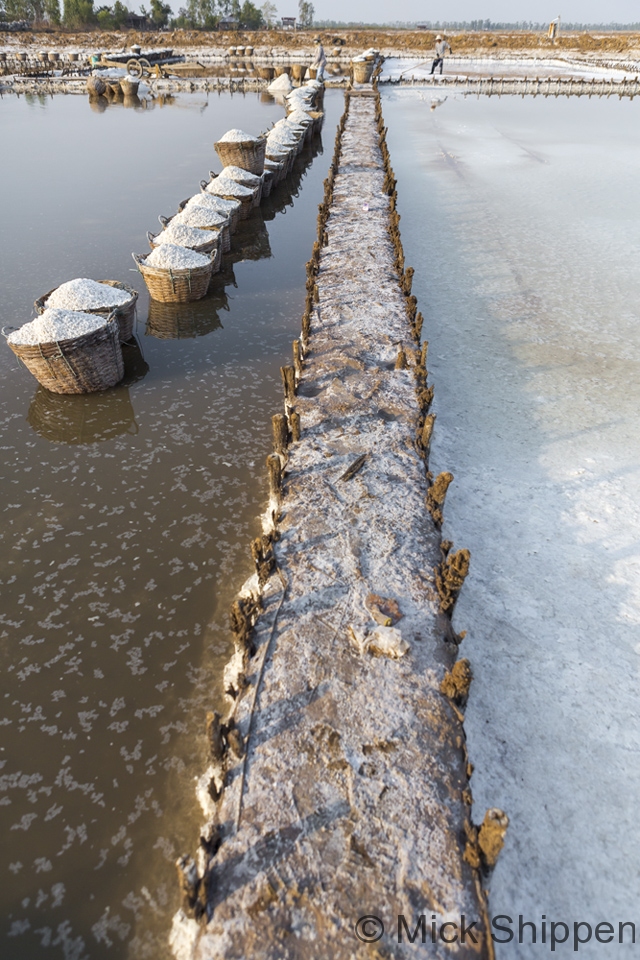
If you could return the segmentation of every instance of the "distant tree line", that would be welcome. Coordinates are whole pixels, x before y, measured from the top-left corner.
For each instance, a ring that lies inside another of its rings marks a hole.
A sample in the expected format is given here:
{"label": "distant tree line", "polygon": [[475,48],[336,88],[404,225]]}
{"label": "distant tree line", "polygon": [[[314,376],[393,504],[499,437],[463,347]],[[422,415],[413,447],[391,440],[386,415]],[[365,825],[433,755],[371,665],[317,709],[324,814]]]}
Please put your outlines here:
{"label": "distant tree line", "polygon": [[[109,30],[122,29],[132,12],[121,0],[115,0],[113,6],[101,5],[96,7],[93,0],[61,0],[50,0],[0,0],[0,20],[11,21],[25,20],[34,23],[48,23],[52,25],[62,25],[71,29],[96,27]],[[249,0],[245,0],[241,5],[240,0],[187,0],[187,6],[179,9],[177,17],[173,17],[171,5],[160,0],[149,0],[150,5],[148,9],[143,5],[139,8],[141,15],[146,17],[150,25],[157,29],[169,26],[177,28],[204,29],[216,29],[219,22],[225,16],[234,16],[245,29],[253,30],[274,25],[277,11],[274,3],[267,0],[260,9]]]}

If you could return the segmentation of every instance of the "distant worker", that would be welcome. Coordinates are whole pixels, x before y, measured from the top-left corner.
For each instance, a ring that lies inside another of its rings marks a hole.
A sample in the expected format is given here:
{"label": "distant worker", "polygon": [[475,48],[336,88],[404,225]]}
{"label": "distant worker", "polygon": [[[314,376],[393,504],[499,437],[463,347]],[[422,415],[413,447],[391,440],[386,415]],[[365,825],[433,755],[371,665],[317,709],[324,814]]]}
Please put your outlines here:
{"label": "distant worker", "polygon": [[319,80],[323,80],[325,67],[327,62],[326,56],[322,45],[320,37],[315,37],[313,41],[316,46],[316,56],[311,66],[317,70],[316,77]]}
{"label": "distant worker", "polygon": [[431,72],[432,76],[439,65],[440,74],[442,75],[444,58],[447,52],[452,53],[452,49],[448,42],[442,38],[439,34],[436,38],[435,49],[436,57],[433,61]]}

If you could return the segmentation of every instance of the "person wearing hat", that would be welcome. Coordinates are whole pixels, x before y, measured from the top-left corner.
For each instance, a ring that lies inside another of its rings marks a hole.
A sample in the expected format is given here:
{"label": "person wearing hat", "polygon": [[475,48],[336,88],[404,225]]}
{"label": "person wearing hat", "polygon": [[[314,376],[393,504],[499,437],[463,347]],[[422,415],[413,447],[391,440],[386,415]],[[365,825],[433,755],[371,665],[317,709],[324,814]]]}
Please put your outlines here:
{"label": "person wearing hat", "polygon": [[435,48],[436,57],[433,61],[431,72],[432,76],[439,65],[441,75],[442,75],[444,58],[447,52],[451,53],[452,51],[451,47],[447,41],[443,39],[441,35],[437,35],[436,39]]}
{"label": "person wearing hat", "polygon": [[316,56],[311,66],[317,69],[316,78],[323,81],[324,71],[327,62],[325,53],[321,41],[320,37],[316,36],[313,41],[316,48]]}

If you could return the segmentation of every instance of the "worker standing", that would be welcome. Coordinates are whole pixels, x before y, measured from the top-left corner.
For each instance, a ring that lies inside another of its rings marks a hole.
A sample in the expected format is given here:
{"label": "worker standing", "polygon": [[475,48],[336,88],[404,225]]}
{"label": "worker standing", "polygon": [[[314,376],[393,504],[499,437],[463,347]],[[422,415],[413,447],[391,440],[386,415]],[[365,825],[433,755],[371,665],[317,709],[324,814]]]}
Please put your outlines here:
{"label": "worker standing", "polygon": [[325,67],[327,62],[326,56],[322,45],[320,37],[315,37],[313,41],[316,48],[316,56],[311,66],[317,69],[316,78],[319,80],[323,80]]}
{"label": "worker standing", "polygon": [[448,52],[451,53],[452,49],[448,42],[442,38],[439,34],[436,38],[435,49],[436,57],[433,61],[431,72],[432,76],[439,65],[440,74],[442,75],[444,58]]}

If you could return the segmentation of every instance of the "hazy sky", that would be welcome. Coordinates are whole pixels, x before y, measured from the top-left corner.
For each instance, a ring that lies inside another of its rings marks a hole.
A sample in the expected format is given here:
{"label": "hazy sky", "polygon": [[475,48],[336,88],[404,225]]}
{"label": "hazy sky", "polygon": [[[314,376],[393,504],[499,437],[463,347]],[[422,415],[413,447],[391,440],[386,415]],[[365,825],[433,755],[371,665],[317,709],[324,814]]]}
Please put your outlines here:
{"label": "hazy sky", "polygon": [[[317,19],[373,22],[439,20],[457,20],[490,19],[498,22],[502,21],[513,22],[522,20],[542,22],[552,19],[560,14],[564,20],[578,22],[636,22],[640,20],[640,3],[636,0],[609,0],[605,3],[600,0],[506,0],[416,0],[397,0],[391,3],[380,0],[313,0]],[[296,16],[298,7],[297,0],[275,0],[280,16]],[[254,0],[259,7],[262,0]]]}

